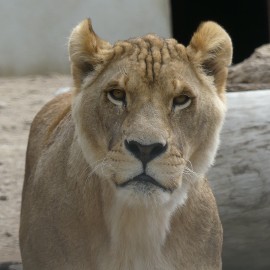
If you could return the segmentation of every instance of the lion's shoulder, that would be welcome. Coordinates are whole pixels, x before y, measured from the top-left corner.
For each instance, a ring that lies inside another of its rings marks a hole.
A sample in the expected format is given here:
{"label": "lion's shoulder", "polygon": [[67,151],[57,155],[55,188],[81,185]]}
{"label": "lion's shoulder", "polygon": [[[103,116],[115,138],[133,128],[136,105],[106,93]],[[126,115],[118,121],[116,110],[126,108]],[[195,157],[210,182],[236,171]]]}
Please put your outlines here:
{"label": "lion's shoulder", "polygon": [[27,179],[30,173],[30,168],[33,168],[41,153],[51,140],[54,132],[63,119],[70,113],[71,109],[71,105],[72,93],[66,93],[56,97],[43,106],[43,108],[38,112],[33,121],[31,127],[29,137],[29,141],[27,149],[27,156],[26,165],[25,178]]}

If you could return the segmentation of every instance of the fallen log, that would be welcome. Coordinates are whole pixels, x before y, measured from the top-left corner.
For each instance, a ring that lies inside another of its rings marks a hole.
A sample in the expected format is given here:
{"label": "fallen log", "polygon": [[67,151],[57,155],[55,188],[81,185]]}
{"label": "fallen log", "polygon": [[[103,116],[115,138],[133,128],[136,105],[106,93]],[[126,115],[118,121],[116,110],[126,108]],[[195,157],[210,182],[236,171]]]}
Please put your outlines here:
{"label": "fallen log", "polygon": [[224,231],[223,262],[223,269],[226,270],[261,270],[270,269],[270,90],[259,91],[228,93],[228,111],[221,137],[221,144],[214,167],[210,170],[208,177],[211,183],[218,205]]}

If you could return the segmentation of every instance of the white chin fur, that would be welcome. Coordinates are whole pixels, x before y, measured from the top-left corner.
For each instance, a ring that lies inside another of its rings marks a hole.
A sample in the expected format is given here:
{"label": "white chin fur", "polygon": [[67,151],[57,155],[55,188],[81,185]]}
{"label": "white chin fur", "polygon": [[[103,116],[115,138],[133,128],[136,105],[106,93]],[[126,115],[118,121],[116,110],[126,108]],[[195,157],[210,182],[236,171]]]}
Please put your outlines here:
{"label": "white chin fur", "polygon": [[167,209],[168,212],[171,213],[178,207],[182,206],[185,202],[188,196],[188,188],[187,184],[182,184],[182,186],[176,189],[172,193],[163,190],[158,187],[153,187],[152,189],[144,191],[137,188],[133,186],[127,186],[122,188],[117,188],[116,195],[116,199],[119,205],[122,205],[122,207],[139,207],[156,208],[161,207]]}

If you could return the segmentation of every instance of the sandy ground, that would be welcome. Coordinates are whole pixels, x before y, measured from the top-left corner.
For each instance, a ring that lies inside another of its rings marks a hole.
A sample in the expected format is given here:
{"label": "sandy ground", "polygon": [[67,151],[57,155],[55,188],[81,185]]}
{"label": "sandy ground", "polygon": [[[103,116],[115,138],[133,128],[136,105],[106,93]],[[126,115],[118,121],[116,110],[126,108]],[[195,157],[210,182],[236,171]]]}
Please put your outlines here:
{"label": "sandy ground", "polygon": [[20,261],[20,255],[18,241],[19,218],[21,197],[21,192],[23,181],[25,157],[28,136],[30,125],[34,116],[47,101],[54,97],[55,93],[59,88],[70,86],[71,82],[70,77],[59,75],[46,76],[48,77],[35,76],[19,78],[0,78],[0,262],[9,261]]}

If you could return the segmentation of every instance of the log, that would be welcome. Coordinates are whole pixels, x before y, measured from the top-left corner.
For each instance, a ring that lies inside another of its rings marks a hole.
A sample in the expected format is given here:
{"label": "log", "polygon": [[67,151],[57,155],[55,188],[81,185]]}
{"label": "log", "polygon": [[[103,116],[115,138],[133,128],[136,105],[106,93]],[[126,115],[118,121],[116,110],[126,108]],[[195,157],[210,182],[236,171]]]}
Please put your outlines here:
{"label": "log", "polygon": [[223,262],[223,269],[226,270],[263,270],[270,269],[270,90],[248,92],[228,93],[227,97],[228,103],[228,112],[221,136],[221,144],[217,156],[215,165],[209,172],[208,177],[212,186],[218,205],[224,231]]}

